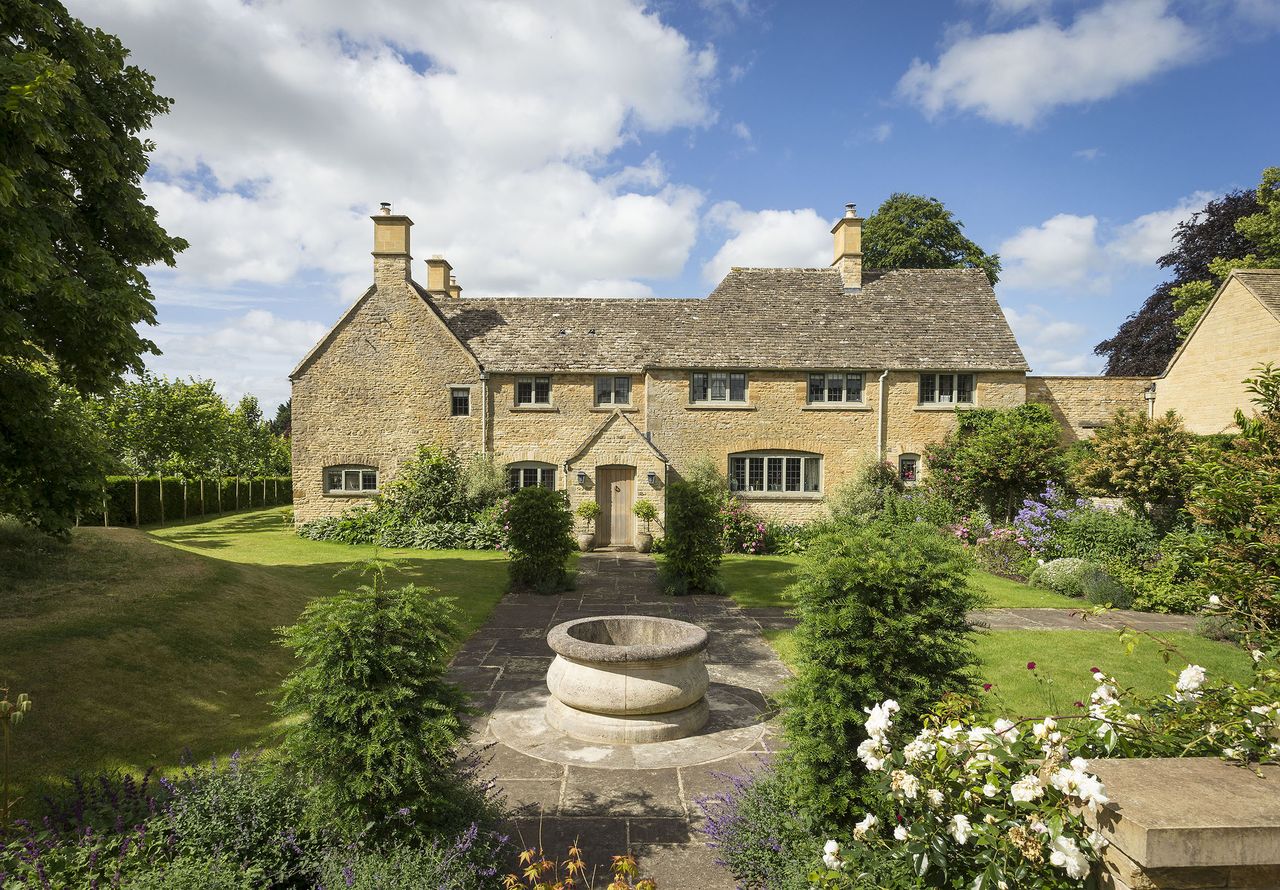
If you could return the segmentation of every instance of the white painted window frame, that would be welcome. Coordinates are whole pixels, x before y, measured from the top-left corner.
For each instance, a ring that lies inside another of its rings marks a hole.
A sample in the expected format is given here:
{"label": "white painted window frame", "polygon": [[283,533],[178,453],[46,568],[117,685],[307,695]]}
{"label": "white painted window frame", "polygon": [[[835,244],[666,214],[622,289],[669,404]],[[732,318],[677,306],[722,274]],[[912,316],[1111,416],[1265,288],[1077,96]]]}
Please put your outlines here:
{"label": "white painted window frame", "polygon": [[[824,454],[783,450],[767,451],[734,452],[728,455],[728,475],[731,493],[751,498],[762,497],[767,498],[822,497],[824,493],[825,474],[824,469]],[[798,462],[798,488],[788,488],[790,463],[794,461]],[[812,471],[817,473],[817,487],[812,489],[806,487]],[[742,461],[742,485],[738,483],[736,461]],[[770,489],[771,481],[775,477],[779,479],[781,488]],[[760,488],[753,487],[759,478]]]}

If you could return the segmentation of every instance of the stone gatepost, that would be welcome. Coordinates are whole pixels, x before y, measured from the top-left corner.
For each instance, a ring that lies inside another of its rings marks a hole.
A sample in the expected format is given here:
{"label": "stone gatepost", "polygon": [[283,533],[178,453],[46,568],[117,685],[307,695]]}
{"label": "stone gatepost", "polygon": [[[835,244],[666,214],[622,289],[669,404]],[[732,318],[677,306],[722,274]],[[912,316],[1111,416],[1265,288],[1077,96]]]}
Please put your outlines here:
{"label": "stone gatepost", "polygon": [[1221,888],[1280,888],[1280,766],[1267,766],[1257,772],[1212,758],[1095,760],[1090,767],[1104,783],[1110,803],[1091,821],[1108,840],[1099,887],[1103,890],[1152,890],[1166,887],[1181,890],[1217,890]]}

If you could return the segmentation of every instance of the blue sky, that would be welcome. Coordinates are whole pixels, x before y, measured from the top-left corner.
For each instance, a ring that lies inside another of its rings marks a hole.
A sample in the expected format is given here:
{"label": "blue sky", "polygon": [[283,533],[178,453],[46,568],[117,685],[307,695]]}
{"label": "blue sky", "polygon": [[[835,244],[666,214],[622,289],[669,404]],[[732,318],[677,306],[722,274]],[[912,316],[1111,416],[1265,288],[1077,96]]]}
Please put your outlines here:
{"label": "blue sky", "polygon": [[1280,0],[852,2],[553,0],[391,0],[240,3],[236,0],[72,0],[73,13],[119,35],[177,104],[150,134],[158,146],[146,189],[165,226],[193,242],[176,269],[151,272],[161,324],[152,334],[166,354],[150,362],[161,373],[213,377],[228,397],[252,390],[270,404],[288,397],[287,371],[368,283],[371,212],[385,199],[414,218],[414,258],[445,253],[467,292],[685,296],[706,294],[729,265],[810,265],[830,262],[830,225],[850,200],[866,215],[895,190],[938,196],[964,222],[969,236],[1006,262],[997,293],[1037,373],[1092,373],[1102,366],[1092,352],[1164,277],[1153,261],[1168,248],[1171,227],[1216,194],[1256,184],[1262,167],[1280,163],[1280,116],[1273,84],[1280,81]]}

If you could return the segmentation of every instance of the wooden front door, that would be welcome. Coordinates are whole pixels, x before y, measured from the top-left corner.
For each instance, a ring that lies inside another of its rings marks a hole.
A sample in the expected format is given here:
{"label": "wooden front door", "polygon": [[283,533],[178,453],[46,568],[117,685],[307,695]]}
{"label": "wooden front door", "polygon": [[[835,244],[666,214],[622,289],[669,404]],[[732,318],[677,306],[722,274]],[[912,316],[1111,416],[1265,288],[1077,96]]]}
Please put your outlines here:
{"label": "wooden front door", "polygon": [[597,502],[601,508],[601,514],[597,522],[597,543],[601,546],[632,546],[634,468],[626,466],[607,466],[596,468],[596,492]]}

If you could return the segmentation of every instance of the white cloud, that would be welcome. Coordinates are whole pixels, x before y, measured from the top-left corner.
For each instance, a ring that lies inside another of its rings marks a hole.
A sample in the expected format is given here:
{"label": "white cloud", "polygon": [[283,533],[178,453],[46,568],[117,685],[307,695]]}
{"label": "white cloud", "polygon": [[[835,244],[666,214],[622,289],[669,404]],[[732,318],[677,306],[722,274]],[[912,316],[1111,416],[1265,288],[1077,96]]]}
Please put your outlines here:
{"label": "white cloud", "polygon": [[[1067,27],[1047,17],[1022,27],[1000,32],[973,34],[963,30],[933,64],[916,58],[897,86],[900,94],[916,104],[931,118],[948,109],[974,112],[993,122],[1029,127],[1056,107],[1106,99],[1167,69],[1196,61],[1201,44],[1196,30],[1170,11],[1165,0],[1108,0],[1097,7],[1080,12]],[[1037,4],[1016,2],[1004,5],[1031,7]]]}
{"label": "white cloud", "polygon": [[730,131],[738,138],[747,143],[752,143],[752,134],[750,128],[743,122],[740,121],[733,124]]}
{"label": "white cloud", "polygon": [[289,398],[289,385],[281,371],[290,369],[327,332],[327,325],[316,322],[281,318],[266,310],[254,309],[213,328],[187,324],[166,324],[150,332],[165,354],[148,362],[153,369],[170,376],[194,376],[214,379],[220,393],[233,402],[250,392],[259,396],[266,410]]}
{"label": "white cloud", "polygon": [[1073,156],[1087,161],[1094,161],[1106,154],[1101,149],[1096,147],[1089,147],[1080,149],[1073,152]]}
{"label": "white cloud", "polygon": [[343,285],[342,302],[353,298],[352,284],[369,280],[370,213],[382,199],[414,217],[416,255],[447,254],[468,292],[575,292],[587,281],[611,281],[634,293],[637,278],[670,276],[680,271],[696,238],[701,194],[669,180],[657,162],[620,173],[610,168],[610,155],[643,132],[709,125],[716,118],[708,100],[717,60],[636,2],[625,0],[440,0],[427,12],[410,0],[252,4],[231,0],[199,0],[178,4],[149,0],[78,1],[84,19],[121,36],[137,62],[157,76],[159,91],[177,99],[172,113],[158,120],[152,135],[158,145],[147,193],[168,229],[191,240],[172,286],[206,290],[238,282],[283,283],[317,271]]}
{"label": "white cloud", "polygon": [[1109,251],[1122,260],[1136,264],[1152,265],[1172,248],[1174,227],[1204,208],[1207,203],[1217,197],[1213,192],[1199,191],[1179,201],[1174,207],[1145,214],[1120,227],[1108,247]]}
{"label": "white cloud", "polygon": [[707,213],[707,222],[731,234],[716,253],[702,268],[703,279],[710,284],[716,283],[734,266],[825,266],[829,260],[829,222],[811,209],[747,211],[732,201],[715,204]]}
{"label": "white cloud", "polygon": [[1157,260],[1172,248],[1174,227],[1201,209],[1216,196],[1212,191],[1199,191],[1181,199],[1172,207],[1143,214],[1128,222],[1109,225],[1101,223],[1095,215],[1059,214],[1036,226],[1025,227],[1000,244],[998,251],[1005,267],[1000,281],[1005,287],[1038,291],[1056,289],[1103,293],[1109,290],[1113,278],[1129,267],[1154,267]]}
{"label": "white cloud", "polygon": [[873,142],[882,143],[889,139],[892,133],[893,127],[891,123],[883,122],[872,128],[870,135]]}
{"label": "white cloud", "polygon": [[1083,216],[1063,213],[1056,215],[1038,226],[1025,227],[1001,244],[998,250],[1004,265],[1001,281],[1006,287],[1031,289],[1068,288],[1103,289],[1107,282],[1099,278],[1102,254],[1097,238],[1098,219],[1093,215]]}
{"label": "white cloud", "polygon": [[1094,355],[1085,341],[1088,329],[1085,325],[1055,318],[1044,306],[1029,304],[1021,309],[1003,305],[1004,312],[1034,372],[1042,374],[1083,374],[1098,373],[1102,361]]}

